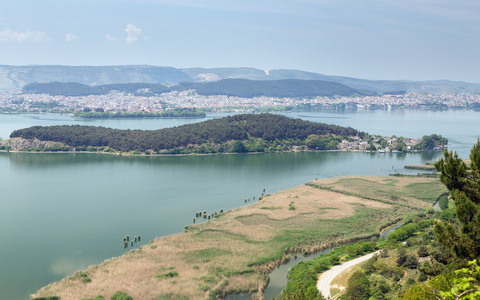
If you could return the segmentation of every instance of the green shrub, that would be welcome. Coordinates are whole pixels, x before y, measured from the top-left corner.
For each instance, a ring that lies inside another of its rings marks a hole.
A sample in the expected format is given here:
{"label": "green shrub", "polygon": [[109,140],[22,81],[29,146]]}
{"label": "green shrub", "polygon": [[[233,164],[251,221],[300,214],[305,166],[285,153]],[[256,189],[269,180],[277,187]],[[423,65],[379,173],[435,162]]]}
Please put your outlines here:
{"label": "green shrub", "polygon": [[94,298],[81,298],[81,300],[102,300],[104,299],[103,295],[99,295]]}
{"label": "green shrub", "polygon": [[210,289],[210,286],[206,284],[202,284],[198,286],[198,289],[205,292],[206,291]]}
{"label": "green shrub", "polygon": [[417,280],[420,282],[423,282],[427,280],[428,278],[428,276],[424,273],[423,272],[421,273],[420,274]]}
{"label": "green shrub", "polygon": [[90,277],[83,277],[81,280],[82,283],[88,283],[92,281]]}
{"label": "green shrub", "polygon": [[179,275],[178,272],[174,271],[171,271],[163,274],[159,274],[155,276],[155,277],[159,279],[170,278],[177,277]]}
{"label": "green shrub", "polygon": [[203,276],[205,277],[201,277],[201,280],[205,283],[214,283],[216,282],[216,278],[213,276]]}
{"label": "green shrub", "polygon": [[121,291],[118,291],[111,295],[110,299],[113,300],[133,300],[133,298],[126,293]]}

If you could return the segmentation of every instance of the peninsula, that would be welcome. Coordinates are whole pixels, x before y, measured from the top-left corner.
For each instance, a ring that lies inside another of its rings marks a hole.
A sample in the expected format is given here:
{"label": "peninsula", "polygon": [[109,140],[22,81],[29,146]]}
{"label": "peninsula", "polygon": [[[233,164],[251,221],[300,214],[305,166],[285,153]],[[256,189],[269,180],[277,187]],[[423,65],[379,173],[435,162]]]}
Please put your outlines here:
{"label": "peninsula", "polygon": [[444,149],[448,143],[447,139],[435,134],[418,139],[414,139],[394,136],[390,137],[374,136],[349,127],[344,127],[317,122],[306,121],[275,114],[241,114],[166,129],[144,131],[140,130],[123,130],[100,127],[71,125],[51,126],[35,126],[24,129],[16,130],[10,135],[10,139],[0,143],[0,150],[31,151],[83,151],[122,154],[145,155],[186,154],[212,154],[231,153],[327,150],[362,151],[396,152]]}

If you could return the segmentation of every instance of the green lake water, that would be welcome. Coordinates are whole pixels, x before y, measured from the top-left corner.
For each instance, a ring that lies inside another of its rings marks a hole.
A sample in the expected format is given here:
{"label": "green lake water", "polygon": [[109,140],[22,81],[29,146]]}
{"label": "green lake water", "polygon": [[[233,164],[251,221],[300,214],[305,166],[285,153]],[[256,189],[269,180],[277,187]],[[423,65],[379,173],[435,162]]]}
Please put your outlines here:
{"label": "green lake water", "polygon": [[[184,226],[191,224],[196,211],[205,210],[210,212],[242,207],[246,198],[259,197],[264,188],[271,193],[316,179],[352,175],[387,175],[395,170],[404,173],[417,173],[403,169],[404,165],[422,163],[438,159],[443,153],[435,152],[392,154],[329,152],[306,153],[286,153],[198,156],[126,157],[92,154],[64,154],[0,153],[0,299],[29,299],[29,295],[45,285],[110,258],[121,255],[130,249],[123,249],[123,237],[141,235],[143,245],[156,237],[181,232]],[[295,117],[352,127],[374,134],[420,137],[425,134],[436,133],[444,135],[451,141],[450,147],[465,156],[478,137],[479,113],[469,112],[381,112],[346,114],[309,113],[291,115]],[[134,128],[149,129],[169,127],[202,120],[101,120],[95,121],[75,120],[65,116],[33,115],[0,115],[0,136],[6,139],[12,130],[35,125],[74,124],[87,124],[118,128]],[[211,115],[218,118],[224,115]]]}

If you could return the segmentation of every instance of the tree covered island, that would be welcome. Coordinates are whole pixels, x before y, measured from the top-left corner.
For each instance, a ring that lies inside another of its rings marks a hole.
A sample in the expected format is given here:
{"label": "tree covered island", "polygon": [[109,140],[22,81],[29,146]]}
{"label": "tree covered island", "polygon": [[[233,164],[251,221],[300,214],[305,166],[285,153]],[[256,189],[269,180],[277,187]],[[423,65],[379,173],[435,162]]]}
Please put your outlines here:
{"label": "tree covered island", "polygon": [[46,126],[35,126],[14,131],[8,140],[1,142],[0,147],[4,150],[31,151],[80,151],[143,154],[202,154],[293,151],[322,150],[366,151],[390,152],[430,150],[444,149],[448,141],[440,135],[433,134],[419,139],[414,139],[399,137],[382,137],[362,132],[352,128],[307,121],[274,114],[242,114],[191,124],[157,130],[124,130],[101,127],[72,125]]}

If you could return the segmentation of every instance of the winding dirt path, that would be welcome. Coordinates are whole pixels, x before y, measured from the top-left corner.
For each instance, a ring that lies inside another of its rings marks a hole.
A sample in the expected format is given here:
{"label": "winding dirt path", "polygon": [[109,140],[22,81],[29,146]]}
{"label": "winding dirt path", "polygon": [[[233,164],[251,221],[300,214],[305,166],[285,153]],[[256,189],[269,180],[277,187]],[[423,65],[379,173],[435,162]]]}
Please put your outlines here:
{"label": "winding dirt path", "polygon": [[369,259],[380,251],[378,251],[371,253],[357,258],[344,263],[340,265],[335,266],[323,273],[321,275],[318,280],[317,284],[317,288],[322,295],[327,299],[331,299],[330,288],[331,284],[334,279],[340,274],[347,269],[355,265],[365,261]]}

